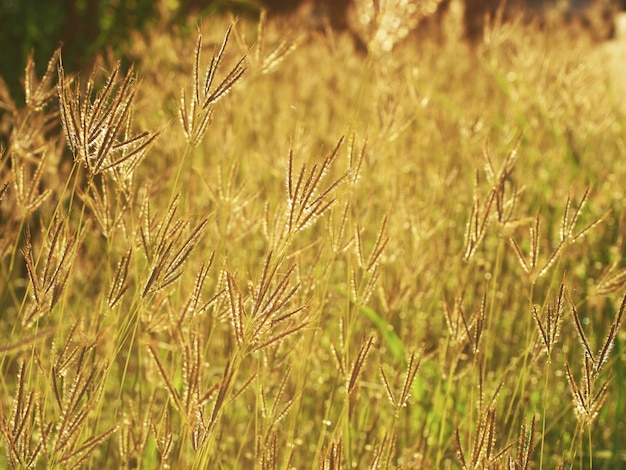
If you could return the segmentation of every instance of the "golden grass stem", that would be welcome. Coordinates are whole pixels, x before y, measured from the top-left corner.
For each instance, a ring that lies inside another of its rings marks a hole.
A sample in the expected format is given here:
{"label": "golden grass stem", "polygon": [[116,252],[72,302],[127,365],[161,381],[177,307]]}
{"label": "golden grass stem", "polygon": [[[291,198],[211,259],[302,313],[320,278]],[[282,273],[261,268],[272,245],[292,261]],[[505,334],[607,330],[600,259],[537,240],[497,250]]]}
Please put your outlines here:
{"label": "golden grass stem", "polygon": [[544,469],[543,468],[544,450],[546,434],[546,424],[548,408],[548,397],[550,393],[549,387],[550,369],[550,361],[547,359],[544,368],[544,400],[542,414],[541,442],[540,447],[540,459],[539,466],[540,470]]}

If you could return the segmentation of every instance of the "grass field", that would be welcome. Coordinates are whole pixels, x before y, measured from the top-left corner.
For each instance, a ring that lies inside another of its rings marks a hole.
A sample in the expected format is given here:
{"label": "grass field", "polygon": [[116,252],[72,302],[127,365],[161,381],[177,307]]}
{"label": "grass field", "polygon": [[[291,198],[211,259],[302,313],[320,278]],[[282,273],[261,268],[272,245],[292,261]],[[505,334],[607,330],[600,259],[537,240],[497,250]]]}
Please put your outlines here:
{"label": "grass field", "polygon": [[391,53],[363,55],[345,35],[303,37],[280,25],[212,18],[172,32],[157,30],[132,38],[128,53],[136,67],[102,57],[92,76],[64,71],[61,57],[54,56],[44,79],[25,70],[25,104],[0,92],[2,151],[0,174],[0,343],[0,467],[71,468],[626,468],[624,311],[626,288],[626,117],[603,57],[580,31],[509,24],[489,27],[482,45],[471,48],[451,33],[445,42],[407,37]]}

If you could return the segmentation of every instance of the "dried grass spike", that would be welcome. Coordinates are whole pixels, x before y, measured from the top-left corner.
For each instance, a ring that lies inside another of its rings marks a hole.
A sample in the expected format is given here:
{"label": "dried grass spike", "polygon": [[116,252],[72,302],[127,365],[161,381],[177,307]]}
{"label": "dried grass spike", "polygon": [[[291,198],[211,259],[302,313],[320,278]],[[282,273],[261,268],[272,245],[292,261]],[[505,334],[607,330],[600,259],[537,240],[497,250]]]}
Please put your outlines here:
{"label": "dried grass spike", "polygon": [[382,366],[383,365],[379,365],[379,370],[385,390],[387,394],[387,396],[392,405],[396,408],[398,407],[398,406],[393,393],[387,377]]}
{"label": "dried grass spike", "polygon": [[517,459],[514,463],[510,458],[509,463],[509,467],[518,470],[528,470],[531,466],[532,460],[532,456],[534,452],[533,437],[535,432],[536,416],[533,414],[530,425],[530,429],[527,429],[525,421],[521,426],[518,442],[517,455]]}
{"label": "dried grass spike", "polygon": [[592,352],[581,323],[575,305],[571,303],[572,314],[576,328],[581,344],[583,348],[584,356],[593,362],[595,362],[594,356]]}
{"label": "dried grass spike", "polygon": [[244,311],[242,295],[238,287],[234,277],[228,270],[225,274],[227,282],[227,292],[230,303],[230,309],[231,319],[237,343],[241,348],[243,346],[245,341],[244,328]]}
{"label": "dried grass spike", "polygon": [[56,91],[52,83],[53,77],[60,57],[61,49],[57,48],[48,62],[45,72],[40,82],[37,79],[35,73],[35,65],[32,52],[28,55],[24,78],[25,103],[31,109],[37,111],[41,110],[55,95]]}
{"label": "dried grass spike", "polygon": [[162,379],[165,383],[171,399],[179,412],[184,415],[185,407],[178,391],[173,385],[170,379],[167,374],[163,365],[152,345],[148,344],[147,347],[149,352],[156,364]]}
{"label": "dried grass spike", "polygon": [[422,357],[416,360],[416,352],[414,351],[411,355],[408,365],[406,373],[402,391],[399,402],[399,406],[405,407],[407,404],[410,397],[410,391],[412,387],[415,380],[416,375],[421,363]]}
{"label": "dried grass spike", "polygon": [[356,388],[358,383],[358,379],[364,365],[366,359],[373,345],[374,341],[374,336],[372,335],[362,344],[355,360],[353,364],[347,386],[348,395],[352,394]]}
{"label": "dried grass spike", "polygon": [[389,241],[389,237],[386,235],[388,218],[386,214],[383,221],[373,248],[367,263],[365,271],[372,272],[377,264],[382,253]]}
{"label": "dried grass spike", "polygon": [[615,339],[623,321],[626,308],[626,296],[624,296],[619,310],[612,324],[609,332],[598,355],[594,364],[593,371],[594,376],[597,376],[606,362],[614,344]]}
{"label": "dried grass spike", "polygon": [[127,278],[128,276],[130,262],[132,251],[132,246],[125,255],[123,255],[118,264],[114,279],[111,286],[108,298],[108,304],[109,308],[113,308],[119,301],[128,288]]}
{"label": "dried grass spike", "polygon": [[531,269],[521,248],[518,243],[514,238],[511,237],[508,239],[510,244],[513,248],[517,259],[522,269],[527,275],[531,275]]}

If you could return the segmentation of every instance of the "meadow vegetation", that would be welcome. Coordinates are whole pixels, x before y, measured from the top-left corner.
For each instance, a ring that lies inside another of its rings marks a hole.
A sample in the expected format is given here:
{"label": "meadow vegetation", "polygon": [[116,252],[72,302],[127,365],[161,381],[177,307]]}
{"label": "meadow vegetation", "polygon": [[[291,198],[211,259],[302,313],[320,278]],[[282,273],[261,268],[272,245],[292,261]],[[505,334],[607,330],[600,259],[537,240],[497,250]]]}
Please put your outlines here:
{"label": "meadow vegetation", "polygon": [[489,25],[481,45],[469,46],[454,34],[459,20],[450,14],[445,41],[408,37],[388,53],[363,55],[347,35],[305,36],[283,24],[206,17],[195,35],[155,29],[131,39],[133,67],[103,56],[91,75],[63,69],[62,51],[53,56],[43,77],[35,75],[32,60],[25,69],[23,101],[0,87],[2,151],[0,165],[0,352],[0,466],[47,468],[617,468],[626,465],[624,316],[626,297],[626,145],[625,120],[598,49],[578,31],[514,23]]}

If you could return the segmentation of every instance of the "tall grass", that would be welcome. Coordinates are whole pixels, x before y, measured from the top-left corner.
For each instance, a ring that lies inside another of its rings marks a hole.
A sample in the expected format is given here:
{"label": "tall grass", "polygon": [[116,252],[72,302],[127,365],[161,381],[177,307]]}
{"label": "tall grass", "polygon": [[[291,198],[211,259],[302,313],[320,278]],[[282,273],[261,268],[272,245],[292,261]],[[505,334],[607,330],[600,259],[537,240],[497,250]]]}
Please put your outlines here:
{"label": "tall grass", "polygon": [[516,23],[488,27],[483,44],[472,49],[452,36],[445,42],[400,42],[391,53],[364,55],[344,36],[303,38],[263,19],[258,26],[214,17],[195,38],[157,30],[133,40],[134,69],[104,58],[90,76],[69,74],[58,51],[40,80],[29,61],[24,80],[25,101],[21,105],[0,86],[3,143],[0,178],[0,326],[6,339],[0,347],[2,465],[14,467],[217,468],[617,468],[625,463],[623,318],[626,307],[624,266],[625,126],[596,47],[564,28],[545,32]]}

